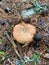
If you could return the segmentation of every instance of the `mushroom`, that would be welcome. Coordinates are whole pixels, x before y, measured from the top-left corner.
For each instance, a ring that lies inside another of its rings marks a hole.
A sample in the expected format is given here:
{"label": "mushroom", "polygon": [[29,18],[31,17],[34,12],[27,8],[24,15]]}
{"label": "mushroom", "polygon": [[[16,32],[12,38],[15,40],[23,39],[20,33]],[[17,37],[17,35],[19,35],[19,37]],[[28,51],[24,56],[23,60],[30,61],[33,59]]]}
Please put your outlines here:
{"label": "mushroom", "polygon": [[20,23],[16,25],[15,26],[13,29],[13,35],[14,39],[20,43],[21,44],[26,44],[27,43],[28,44],[33,41],[34,34],[36,33],[36,27],[28,23],[20,22],[22,23]]}

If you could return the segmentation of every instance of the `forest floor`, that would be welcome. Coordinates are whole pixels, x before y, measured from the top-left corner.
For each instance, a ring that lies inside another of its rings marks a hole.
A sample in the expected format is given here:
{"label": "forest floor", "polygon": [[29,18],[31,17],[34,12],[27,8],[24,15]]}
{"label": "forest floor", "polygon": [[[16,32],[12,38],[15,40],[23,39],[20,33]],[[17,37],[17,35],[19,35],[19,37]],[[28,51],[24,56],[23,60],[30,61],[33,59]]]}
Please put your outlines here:
{"label": "forest floor", "polygon": [[[33,14],[31,17],[27,18],[22,18],[21,15],[21,11],[28,8],[31,8],[33,4],[34,0],[0,0],[0,65],[49,65],[49,0],[38,0],[38,2],[47,6],[48,8],[48,10],[47,11],[43,11],[42,13]],[[13,35],[13,29],[15,25],[21,23],[21,22],[30,23],[28,24],[34,25],[37,29],[36,35],[32,43],[27,46],[23,47],[24,46],[18,43],[18,42],[14,40]],[[21,63],[21,61],[23,57],[25,58],[24,56],[26,56],[26,58],[25,61]],[[18,52],[22,58],[20,59],[20,58],[17,53],[18,50]],[[15,48],[14,46],[15,44]],[[29,57],[29,61],[28,59]],[[31,60],[32,58],[32,62]]]}

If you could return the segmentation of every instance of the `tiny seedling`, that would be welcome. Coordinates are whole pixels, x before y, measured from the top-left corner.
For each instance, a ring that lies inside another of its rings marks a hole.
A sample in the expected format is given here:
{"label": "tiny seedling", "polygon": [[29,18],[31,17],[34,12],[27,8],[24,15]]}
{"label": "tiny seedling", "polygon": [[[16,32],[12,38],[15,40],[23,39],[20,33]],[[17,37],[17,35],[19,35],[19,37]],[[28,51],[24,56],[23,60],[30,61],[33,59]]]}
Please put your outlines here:
{"label": "tiny seedling", "polygon": [[24,61],[23,63],[22,61],[22,65],[25,65]]}
{"label": "tiny seedling", "polygon": [[36,62],[38,62],[40,57],[40,54],[34,54],[33,61],[34,59],[34,65],[36,65]]}
{"label": "tiny seedling", "polygon": [[3,56],[1,60],[4,61],[5,60],[5,56]]}
{"label": "tiny seedling", "polygon": [[0,55],[4,55],[5,54],[4,51],[0,51]]}

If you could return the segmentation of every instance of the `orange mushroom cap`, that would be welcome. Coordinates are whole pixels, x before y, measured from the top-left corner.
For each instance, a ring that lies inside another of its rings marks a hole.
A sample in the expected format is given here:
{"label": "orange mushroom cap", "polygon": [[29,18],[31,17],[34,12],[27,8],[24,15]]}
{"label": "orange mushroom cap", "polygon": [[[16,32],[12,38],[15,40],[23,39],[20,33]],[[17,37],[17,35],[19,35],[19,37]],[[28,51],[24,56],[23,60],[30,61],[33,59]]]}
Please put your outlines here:
{"label": "orange mushroom cap", "polygon": [[28,24],[23,22],[21,23],[20,23],[16,25],[15,26],[13,30],[13,36],[15,40],[22,44],[29,43],[33,41],[34,34],[36,33],[36,29],[35,26],[32,25],[28,23]]}

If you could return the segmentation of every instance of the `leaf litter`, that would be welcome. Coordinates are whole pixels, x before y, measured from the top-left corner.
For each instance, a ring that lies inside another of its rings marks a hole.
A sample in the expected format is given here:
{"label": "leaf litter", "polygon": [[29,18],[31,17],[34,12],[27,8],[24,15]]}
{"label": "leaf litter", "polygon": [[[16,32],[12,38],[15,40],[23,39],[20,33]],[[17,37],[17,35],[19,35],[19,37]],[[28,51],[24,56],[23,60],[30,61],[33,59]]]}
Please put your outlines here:
{"label": "leaf litter", "polygon": [[[37,65],[41,64],[39,65],[45,65],[43,64],[48,65],[49,61],[48,58],[49,60],[49,52],[45,52],[49,49],[49,12],[47,11],[49,11],[48,7],[49,9],[48,2],[49,4],[48,0],[47,1],[43,0],[42,1],[38,0],[12,0],[14,1],[10,0],[1,0],[0,3],[0,64],[3,65],[11,65],[9,64],[14,65]],[[30,42],[30,44],[26,46],[24,46],[20,44],[19,43],[19,42],[14,39],[13,34],[13,29],[15,25],[22,23],[23,22],[25,22],[27,25],[29,21],[29,25],[30,24],[35,26],[37,30],[35,36],[34,34],[34,38],[32,42]]]}

